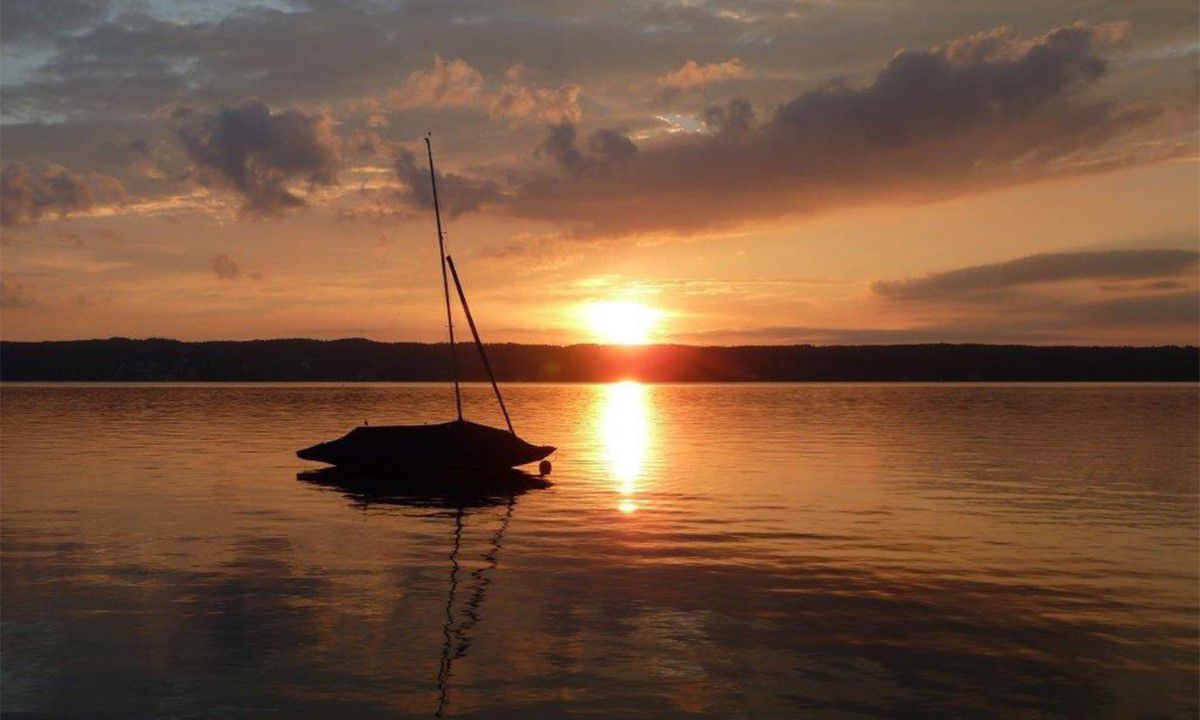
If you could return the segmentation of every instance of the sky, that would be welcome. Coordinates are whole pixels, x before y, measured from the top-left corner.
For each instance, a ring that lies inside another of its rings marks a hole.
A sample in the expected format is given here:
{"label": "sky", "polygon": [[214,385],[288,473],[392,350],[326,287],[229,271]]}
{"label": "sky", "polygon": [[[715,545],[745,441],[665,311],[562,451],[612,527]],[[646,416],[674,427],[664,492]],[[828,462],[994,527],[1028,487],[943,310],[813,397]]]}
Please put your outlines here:
{"label": "sky", "polygon": [[157,336],[192,340],[296,337],[439,341],[446,335],[424,136],[432,133],[448,252],[454,257],[485,341],[565,344],[606,340],[717,344],[965,342],[1056,344],[1200,344],[1200,21],[1195,0],[1129,2],[1012,0],[838,0],[462,2],[3,0],[0,17],[0,337],[11,340]]}

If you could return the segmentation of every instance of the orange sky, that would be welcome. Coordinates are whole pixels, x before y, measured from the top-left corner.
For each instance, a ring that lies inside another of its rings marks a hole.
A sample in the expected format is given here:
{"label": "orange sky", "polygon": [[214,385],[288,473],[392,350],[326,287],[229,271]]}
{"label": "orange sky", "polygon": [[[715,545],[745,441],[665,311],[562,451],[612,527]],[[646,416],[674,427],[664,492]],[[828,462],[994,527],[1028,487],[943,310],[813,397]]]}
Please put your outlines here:
{"label": "orange sky", "polygon": [[3,155],[0,333],[5,340],[159,336],[186,339],[293,337],[441,340],[440,279],[421,134],[434,130],[447,235],[486,341],[565,343],[612,339],[587,318],[593,302],[633,302],[655,309],[649,340],[706,344],[942,341],[1133,344],[1200,343],[1200,167],[1197,162],[1197,24],[1195,3],[1077,4],[1010,3],[993,12],[944,0],[935,14],[869,10],[861,4],[649,3],[643,6],[446,4],[435,10],[271,4],[239,7],[125,3],[57,15],[5,4],[0,139]]}

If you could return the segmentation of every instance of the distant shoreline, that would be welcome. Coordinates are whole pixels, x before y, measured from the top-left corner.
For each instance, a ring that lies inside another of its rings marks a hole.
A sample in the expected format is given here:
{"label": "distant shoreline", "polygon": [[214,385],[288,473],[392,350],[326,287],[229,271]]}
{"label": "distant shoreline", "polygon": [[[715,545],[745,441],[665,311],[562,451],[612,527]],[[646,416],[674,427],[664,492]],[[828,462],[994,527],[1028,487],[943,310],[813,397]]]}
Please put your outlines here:
{"label": "distant shoreline", "polygon": [[[508,382],[609,382],[627,379],[658,382],[1200,382],[1200,348],[1193,346],[1122,347],[953,344],[833,346],[707,346],[673,345],[621,346],[583,345],[558,346],[503,343],[486,346],[500,380]],[[450,380],[447,343],[379,342],[365,339],[313,340],[185,341],[115,338],[103,340],[53,341],[0,341],[0,382],[437,382]],[[486,380],[474,346],[462,345],[457,350],[464,381]]]}

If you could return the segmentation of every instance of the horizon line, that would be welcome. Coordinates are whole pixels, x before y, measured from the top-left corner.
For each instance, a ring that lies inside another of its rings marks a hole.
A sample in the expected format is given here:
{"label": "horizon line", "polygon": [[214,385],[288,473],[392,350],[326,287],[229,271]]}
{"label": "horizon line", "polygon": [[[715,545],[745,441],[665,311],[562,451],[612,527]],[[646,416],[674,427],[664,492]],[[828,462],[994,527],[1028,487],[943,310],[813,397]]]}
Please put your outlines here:
{"label": "horizon line", "polygon": [[[826,348],[875,347],[927,347],[950,346],[954,347],[1035,348],[1120,349],[1124,348],[1143,349],[1169,348],[1200,349],[1200,344],[1161,343],[1157,344],[1094,344],[960,341],[942,340],[900,342],[853,342],[833,343],[811,342],[718,344],[695,344],[683,342],[663,342],[626,344],[591,342],[559,343],[516,342],[512,341],[484,342],[485,346],[515,346],[564,348],[587,347],[627,350],[642,350],[660,348],[779,348],[802,347]],[[280,342],[317,342],[321,343],[364,342],[387,345],[448,346],[449,341],[383,340],[360,336],[351,336],[335,338],[319,338],[295,336],[284,337],[250,338],[183,339],[155,336],[138,337],[110,336],[102,337],[59,339],[12,339],[0,338],[0,343],[34,344],[105,342],[119,341],[130,342],[166,342],[186,344]],[[455,346],[471,346],[473,342],[456,341]]]}

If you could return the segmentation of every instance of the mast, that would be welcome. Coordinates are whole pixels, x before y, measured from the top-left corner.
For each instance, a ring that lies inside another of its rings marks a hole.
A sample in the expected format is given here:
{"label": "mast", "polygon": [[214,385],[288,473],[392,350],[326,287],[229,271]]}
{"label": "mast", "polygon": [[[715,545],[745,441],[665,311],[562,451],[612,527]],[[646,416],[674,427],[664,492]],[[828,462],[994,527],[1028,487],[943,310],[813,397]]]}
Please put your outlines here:
{"label": "mast", "polygon": [[455,344],[454,328],[452,320],[446,265],[448,258],[445,251],[443,233],[431,145],[431,137],[427,134],[424,139],[427,146],[431,183],[437,230],[439,250],[439,258],[443,285],[449,341],[455,400],[458,420],[463,420],[462,404]]}
{"label": "mast", "polygon": [[444,262],[448,265],[454,281],[458,295],[483,364],[488,376],[510,433],[515,434],[510,418],[481,340],[468,305],[463,288],[451,257],[446,255]]}

